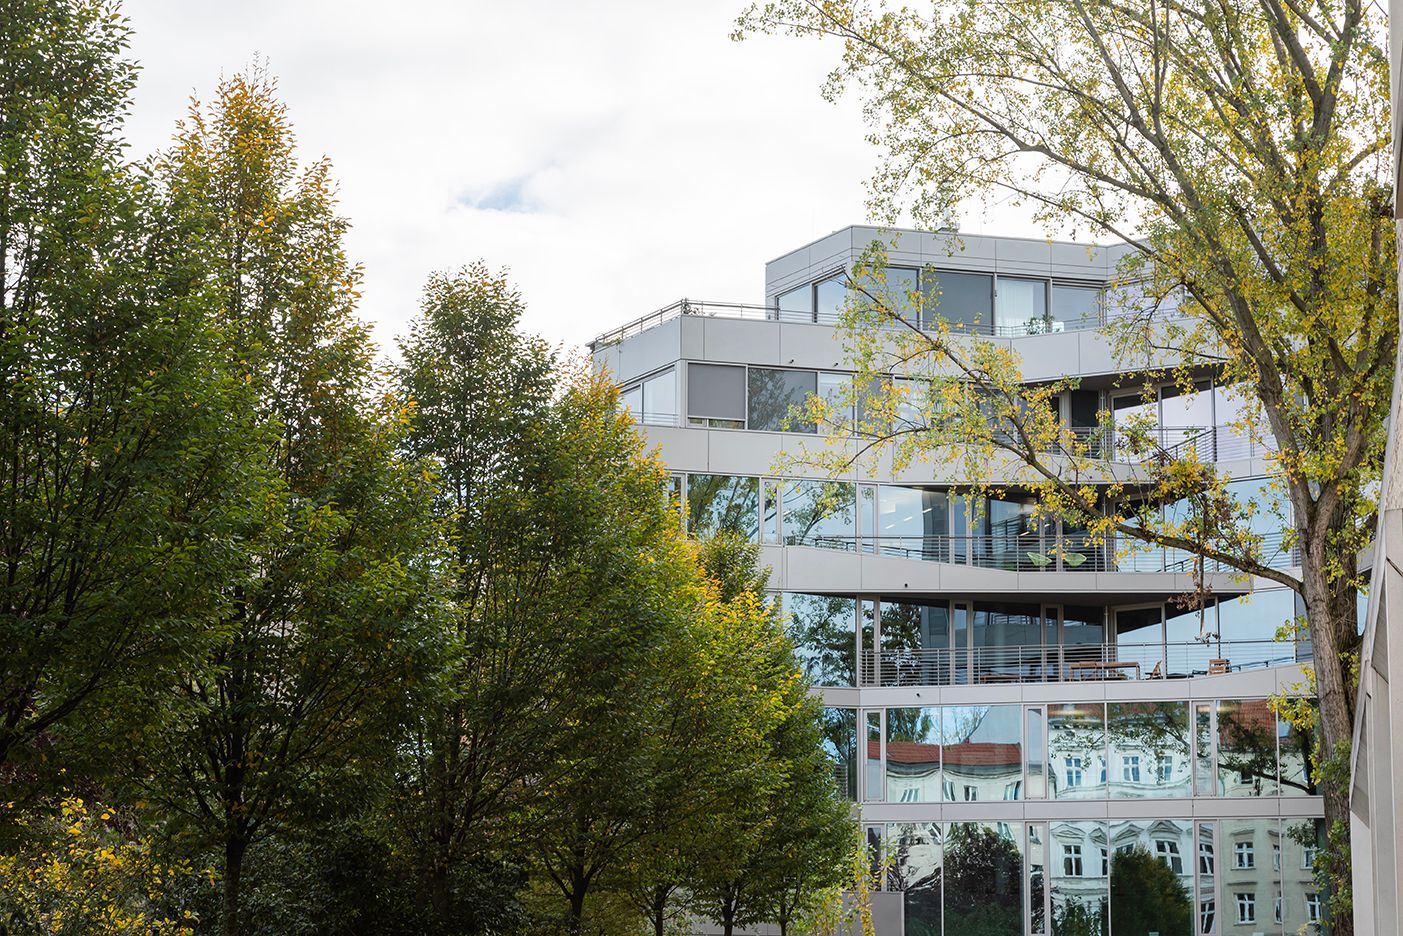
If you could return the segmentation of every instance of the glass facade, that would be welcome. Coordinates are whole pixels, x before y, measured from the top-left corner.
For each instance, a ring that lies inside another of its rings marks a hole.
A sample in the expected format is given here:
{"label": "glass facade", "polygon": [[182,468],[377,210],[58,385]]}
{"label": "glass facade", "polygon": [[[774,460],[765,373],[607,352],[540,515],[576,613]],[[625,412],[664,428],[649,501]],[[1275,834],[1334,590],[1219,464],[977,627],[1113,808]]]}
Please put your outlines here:
{"label": "glass facade", "polygon": [[814,685],[840,687],[857,685],[855,622],[858,602],[852,597],[796,593],[782,593],[781,603],[786,629],[806,678]]}
{"label": "glass facade", "polygon": [[724,532],[736,534],[752,541],[758,541],[760,508],[758,479],[752,477],[712,474],[688,474],[686,489],[687,530],[694,536],[705,537]]}

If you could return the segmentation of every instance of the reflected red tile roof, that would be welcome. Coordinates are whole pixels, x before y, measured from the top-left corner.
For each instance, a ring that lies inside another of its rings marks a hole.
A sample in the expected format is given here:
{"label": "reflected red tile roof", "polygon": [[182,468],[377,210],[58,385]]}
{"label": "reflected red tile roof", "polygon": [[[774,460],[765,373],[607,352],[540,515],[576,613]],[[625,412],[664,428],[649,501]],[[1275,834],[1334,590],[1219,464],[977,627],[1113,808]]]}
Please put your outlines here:
{"label": "reflected red tile roof", "polygon": [[[1013,743],[963,743],[943,746],[944,763],[957,766],[1020,766],[1022,760],[1021,745]],[[887,745],[887,757],[890,762],[901,764],[934,764],[939,762],[942,755],[942,745],[914,742],[889,741]],[[876,759],[880,753],[877,741],[868,741],[868,759]]]}

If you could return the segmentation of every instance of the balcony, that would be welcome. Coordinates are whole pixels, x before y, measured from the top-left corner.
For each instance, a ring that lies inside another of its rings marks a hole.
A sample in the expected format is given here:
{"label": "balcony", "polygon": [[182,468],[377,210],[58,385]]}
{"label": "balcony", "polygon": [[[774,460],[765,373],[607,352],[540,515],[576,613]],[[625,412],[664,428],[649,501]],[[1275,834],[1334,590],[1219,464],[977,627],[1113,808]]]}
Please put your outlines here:
{"label": "balcony", "polygon": [[922,687],[1027,683],[1174,679],[1231,673],[1310,661],[1310,644],[1290,641],[1213,639],[1208,641],[1069,645],[1041,645],[978,647],[959,649],[885,649],[860,653],[859,674],[861,687]]}

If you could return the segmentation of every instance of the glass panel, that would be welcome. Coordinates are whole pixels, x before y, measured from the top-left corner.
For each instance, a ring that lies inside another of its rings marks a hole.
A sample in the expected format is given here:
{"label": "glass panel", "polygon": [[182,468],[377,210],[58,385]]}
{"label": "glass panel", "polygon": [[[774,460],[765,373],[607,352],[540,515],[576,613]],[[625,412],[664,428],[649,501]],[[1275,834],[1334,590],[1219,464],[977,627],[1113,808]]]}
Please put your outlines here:
{"label": "glass panel", "polygon": [[1280,794],[1284,796],[1297,796],[1314,795],[1318,793],[1314,780],[1316,732],[1319,723],[1318,703],[1312,700],[1311,707],[1316,711],[1310,728],[1303,730],[1278,716],[1277,728],[1279,752]]}
{"label": "glass panel", "polygon": [[949,323],[951,328],[968,332],[989,333],[993,322],[993,277],[987,274],[963,273],[948,271],[924,271],[922,278],[925,307],[925,320],[928,324],[938,319]]}
{"label": "glass panel", "polygon": [[1041,622],[1041,609],[1039,605],[1028,605],[1009,602],[979,602],[974,605],[973,622],[974,669],[977,681],[985,683],[1022,681],[1041,678],[1043,673]]}
{"label": "glass panel", "polygon": [[1043,559],[1043,548],[1038,524],[1034,517],[1035,506],[1033,498],[1010,495],[1003,499],[986,500],[983,513],[974,517],[974,531],[984,540],[975,544],[982,555],[987,555],[989,567],[1013,570],[1036,568]]}
{"label": "glass panel", "polygon": [[1214,713],[1215,707],[1214,703],[1194,703],[1195,756],[1194,777],[1194,794],[1200,796],[1215,796],[1219,795],[1216,773],[1213,763]]}
{"label": "glass panel", "polygon": [[1028,918],[1030,922],[1029,931],[1033,936],[1043,936],[1047,933],[1046,918],[1046,866],[1045,843],[1047,828],[1046,823],[1031,823],[1027,825],[1028,833],[1027,865],[1028,871]]}
{"label": "glass panel", "polygon": [[786,545],[804,545],[855,551],[857,534],[856,515],[856,490],[854,484],[847,482],[813,481],[787,481],[783,483],[783,538]]}
{"label": "glass panel", "polygon": [[687,367],[687,407],[689,416],[730,420],[744,420],[746,415],[746,371],[745,367],[690,363]]}
{"label": "glass panel", "polygon": [[943,863],[944,909],[947,932],[951,934],[978,934],[982,936],[1021,936],[1023,931],[1022,894],[1023,860],[1021,844],[1023,832],[1021,823],[960,822],[947,825]]}
{"label": "glass panel", "polygon": [[792,321],[809,322],[813,320],[813,285],[808,283],[780,295],[777,300],[778,318],[782,321]]}
{"label": "glass panel", "polygon": [[824,433],[832,435],[850,435],[853,428],[853,412],[851,402],[852,377],[848,374],[829,372],[819,372],[817,376],[817,393],[825,402],[829,410],[829,419],[821,428]]}
{"label": "glass panel", "polygon": [[1194,392],[1186,395],[1176,383],[1161,387],[1161,407],[1160,422],[1164,429],[1161,442],[1168,447],[1197,439],[1196,449],[1200,458],[1209,461],[1215,460],[1211,440],[1205,431],[1213,426],[1213,401],[1210,382],[1206,380],[1194,383]]}
{"label": "glass panel", "polygon": [[1106,794],[1105,732],[1104,709],[1101,704],[1066,704],[1048,706],[1048,725],[1051,786],[1053,797],[1059,799],[1104,799]]}
{"label": "glass panel", "polygon": [[877,520],[877,485],[864,484],[858,486],[858,520],[859,544],[862,552],[871,554],[877,550],[875,533]]}
{"label": "glass panel", "polygon": [[1117,429],[1115,445],[1115,457],[1122,460],[1136,461],[1145,454],[1144,446],[1138,439],[1133,442],[1124,433],[1132,426],[1136,433],[1150,431],[1158,424],[1158,396],[1152,393],[1147,401],[1141,390],[1136,392],[1119,394],[1112,397],[1112,412],[1114,425]]}
{"label": "glass panel", "polygon": [[1041,799],[1046,797],[1046,772],[1043,712],[1041,708],[1027,708],[1025,722],[1026,732],[1026,797],[1032,799]]}
{"label": "glass panel", "polygon": [[884,664],[882,679],[885,685],[939,685],[949,681],[950,655],[950,608],[948,602],[890,602],[883,600],[881,606],[881,635]]}
{"label": "glass panel", "polygon": [[1193,826],[1189,821],[1154,820],[1113,822],[1110,827],[1112,855],[1110,882],[1110,907],[1111,927],[1116,936],[1193,936],[1192,894],[1194,878],[1194,849]]}
{"label": "glass panel", "polygon": [[875,601],[867,598],[860,601],[859,617],[861,674],[864,685],[877,685],[877,680],[875,626],[876,618]]}
{"label": "glass panel", "polygon": [[887,708],[887,730],[886,767],[887,797],[891,803],[938,802],[940,798],[940,708]]}
{"label": "glass panel", "polygon": [[1221,700],[1217,707],[1217,750],[1219,795],[1230,797],[1251,797],[1274,794],[1276,789],[1276,719],[1266,699],[1251,700]]}
{"label": "glass panel", "polygon": [[816,320],[821,323],[833,323],[838,317],[843,308],[847,293],[843,273],[819,282],[815,288],[816,306]]}
{"label": "glass panel", "polygon": [[1110,762],[1110,794],[1112,798],[1187,797],[1191,795],[1189,705],[1185,702],[1113,702],[1107,704],[1107,728]]}
{"label": "glass panel", "polygon": [[1213,600],[1208,600],[1201,609],[1181,609],[1173,604],[1167,606],[1166,634],[1167,654],[1165,676],[1188,676],[1203,672],[1208,658],[1218,658],[1220,654],[1217,638],[1217,611]]}
{"label": "glass panel", "polygon": [[805,410],[808,397],[817,393],[817,373],[812,371],[751,367],[748,371],[748,428],[752,430],[812,433],[817,431],[816,426],[807,420]]}
{"label": "glass panel", "polygon": [[1283,925],[1287,934],[1321,932],[1321,924],[1325,922],[1326,897],[1316,885],[1313,868],[1316,858],[1326,847],[1326,827],[1323,819],[1284,819],[1285,833],[1281,843],[1283,851],[1281,864],[1282,886]]}
{"label": "glass panel", "polygon": [[891,858],[887,874],[887,890],[903,893],[905,932],[911,936],[940,936],[942,931],[941,908],[942,845],[941,826],[937,823],[893,824],[887,827],[888,847]]}
{"label": "glass panel", "polygon": [[[1093,606],[1065,605],[1062,610],[1061,659],[1064,666],[1079,662],[1090,662],[1103,660],[1106,609]],[[1070,669],[1063,677],[1071,675]]]}
{"label": "glass panel", "polygon": [[996,319],[999,334],[1040,334],[1051,330],[1051,322],[1047,313],[1047,280],[998,276],[997,281],[997,312]]}
{"label": "glass panel", "polygon": [[1049,824],[1049,853],[1047,857],[1050,884],[1052,936],[1107,936],[1108,890],[1108,860],[1106,828],[1102,822],[1053,822]]}
{"label": "glass panel", "polygon": [[642,384],[642,402],[645,421],[655,424],[668,424],[674,421],[677,414],[677,382],[675,372],[670,370],[650,378]]}
{"label": "glass panel", "polygon": [[[1123,663],[1139,663],[1139,676],[1163,675],[1163,606],[1156,605],[1148,608],[1115,609],[1116,632],[1115,661]],[[1115,671],[1125,675],[1135,675],[1135,670],[1131,668]]]}
{"label": "glass panel", "polygon": [[1277,819],[1237,819],[1218,822],[1221,832],[1219,843],[1222,854],[1219,860],[1222,897],[1220,928],[1224,936],[1251,936],[1255,934],[1282,933],[1282,927],[1275,919],[1276,900],[1281,894],[1281,874],[1273,857],[1280,844],[1279,824]]}
{"label": "glass panel", "polygon": [[1021,711],[1018,705],[995,705],[991,706],[946,706],[941,711],[944,770],[944,792],[946,800],[964,802],[1022,799],[1022,776],[1023,768]]}
{"label": "glass panel", "polygon": [[1226,661],[1231,670],[1269,665],[1279,665],[1294,662],[1295,648],[1291,642],[1275,642],[1276,631],[1295,618],[1295,595],[1291,589],[1273,588],[1233,598],[1219,600],[1217,630],[1223,640],[1219,647],[1219,656]]}
{"label": "glass panel", "polygon": [[694,536],[705,537],[724,531],[733,532],[754,542],[758,535],[759,509],[759,478],[706,474],[689,474],[687,482],[688,531]]}
{"label": "glass panel", "polygon": [[881,750],[882,733],[881,724],[881,713],[877,711],[869,711],[866,716],[866,746],[864,780],[864,800],[872,802],[882,802],[884,797]]}
{"label": "glass panel", "polygon": [[776,479],[761,479],[762,503],[761,534],[763,545],[777,545],[781,544],[780,523],[780,490],[783,482]]}
{"label": "glass panel", "polygon": [[[915,322],[920,300],[917,284],[919,271],[910,268],[884,267],[875,275],[870,274],[861,278],[862,287],[883,301],[882,311],[889,311],[908,321]],[[864,295],[863,300],[868,306],[872,303]]]}
{"label": "glass panel", "polygon": [[946,491],[912,486],[881,485],[878,494],[878,531],[881,551],[885,554],[936,561],[948,561],[949,506]]}
{"label": "glass panel", "polygon": [[1059,331],[1063,328],[1083,328],[1092,327],[1100,321],[1101,288],[1097,287],[1067,285],[1054,283],[1051,289],[1052,305],[1053,331]]}
{"label": "glass panel", "polygon": [[1217,886],[1216,882],[1218,862],[1215,844],[1215,822],[1198,823],[1197,848],[1197,866],[1198,882],[1197,903],[1198,933],[1202,936],[1217,936]]}
{"label": "glass panel", "polygon": [[635,386],[625,390],[621,394],[621,404],[623,408],[641,420],[643,414],[642,401],[642,388],[639,386]]}
{"label": "glass panel", "polygon": [[857,768],[857,713],[854,709],[829,707],[824,709],[823,728],[824,732],[823,747],[833,763],[834,776],[839,793],[849,800],[856,801],[858,797],[857,782],[858,777]]}
{"label": "glass panel", "polygon": [[781,602],[788,633],[805,676],[815,686],[855,687],[856,601],[853,597],[831,596],[796,593],[783,593]]}

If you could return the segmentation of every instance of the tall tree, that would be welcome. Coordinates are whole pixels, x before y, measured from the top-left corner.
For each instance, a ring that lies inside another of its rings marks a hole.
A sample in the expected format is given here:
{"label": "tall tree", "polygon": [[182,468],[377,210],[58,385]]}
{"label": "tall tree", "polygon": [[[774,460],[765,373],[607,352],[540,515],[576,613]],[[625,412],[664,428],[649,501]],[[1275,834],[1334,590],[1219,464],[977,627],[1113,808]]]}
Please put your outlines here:
{"label": "tall tree", "polygon": [[51,743],[69,726],[94,727],[103,708],[120,708],[141,722],[160,716],[151,706],[122,706],[122,697],[139,700],[214,635],[228,605],[222,586],[235,566],[239,520],[258,485],[258,469],[245,466],[243,456],[255,431],[234,407],[241,388],[219,365],[223,357],[178,220],[166,213],[144,171],[124,162],[120,133],[136,71],[125,55],[129,34],[113,3],[14,1],[0,5],[0,648],[0,778],[19,791],[18,777],[40,778],[39,759],[54,755]]}
{"label": "tall tree", "polygon": [[[1372,485],[1379,475],[1398,332],[1396,247],[1390,220],[1388,71],[1382,8],[1355,0],[1244,0],[1126,5],[1090,0],[1011,0],[973,5],[942,1],[925,11],[868,0],[780,0],[750,7],[739,28],[838,37],[845,51],[827,91],[859,87],[886,158],[873,183],[875,212],[888,221],[908,207],[918,222],[942,227],[968,196],[992,193],[1031,205],[1038,218],[1120,240],[1131,250],[1122,279],[1139,280],[1146,299],[1115,331],[1121,349],[1188,388],[1192,376],[1210,372],[1247,402],[1238,429],[1274,441],[1273,471],[1290,520],[1285,548],[1299,551],[1300,575],[1282,570],[1250,523],[1253,508],[1226,495],[1221,474],[1190,446],[1157,452],[1152,434],[1132,429],[1130,447],[1152,459],[1135,492],[1111,488],[1109,510],[1091,482],[1106,478],[1094,440],[1073,437],[1049,417],[1047,399],[1074,383],[1025,387],[1009,349],[961,338],[930,309],[935,327],[900,331],[903,310],[923,298],[885,296],[877,261],[855,283],[872,313],[852,323],[871,340],[856,344],[870,374],[910,370],[931,391],[905,426],[892,401],[866,429],[895,448],[898,462],[970,441],[978,477],[990,478],[993,456],[1017,467],[999,480],[1036,487],[1050,511],[1090,527],[1093,536],[1118,535],[1177,550],[1297,590],[1304,602],[1315,659],[1324,741],[1333,760],[1345,756],[1353,721],[1358,553],[1374,533]],[[1347,790],[1337,782],[1323,788],[1334,843],[1342,851],[1347,842]],[[1337,880],[1336,927],[1349,933],[1347,880]],[[1174,315],[1162,314],[1158,299],[1183,295]],[[1189,509],[1165,513],[1158,507],[1178,502]]]}
{"label": "tall tree", "polygon": [[299,168],[288,118],[270,78],[257,72],[223,81],[208,112],[195,103],[161,169],[168,196],[189,223],[222,334],[228,370],[248,389],[248,416],[262,431],[262,444],[251,456],[271,480],[245,532],[239,573],[226,581],[227,635],[160,700],[177,714],[173,724],[147,738],[136,770],[153,798],[184,819],[221,854],[221,925],[225,934],[240,933],[243,865],[251,845],[282,827],[316,815],[359,757],[385,744],[400,701],[422,667],[435,536],[427,511],[428,483],[396,453],[404,409],[379,389],[367,329],[354,315],[359,273],[343,253],[344,220],[338,216],[326,161]]}

